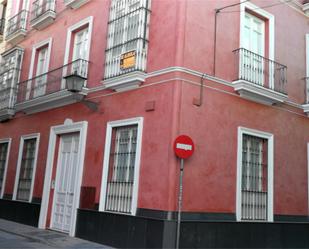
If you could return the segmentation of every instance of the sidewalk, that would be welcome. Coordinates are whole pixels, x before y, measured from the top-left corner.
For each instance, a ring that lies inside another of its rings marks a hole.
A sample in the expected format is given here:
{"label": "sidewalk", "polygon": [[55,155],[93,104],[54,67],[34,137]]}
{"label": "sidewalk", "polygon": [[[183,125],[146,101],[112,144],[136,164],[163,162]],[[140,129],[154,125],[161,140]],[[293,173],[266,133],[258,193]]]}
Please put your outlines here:
{"label": "sidewalk", "polygon": [[[47,248],[62,248],[91,249],[112,248],[107,246],[106,246],[77,238],[74,238],[62,233],[57,232],[49,230],[44,230],[14,222],[2,219],[0,219],[0,231],[10,234],[25,238],[30,241],[43,245]],[[1,249],[1,244],[0,247]]]}

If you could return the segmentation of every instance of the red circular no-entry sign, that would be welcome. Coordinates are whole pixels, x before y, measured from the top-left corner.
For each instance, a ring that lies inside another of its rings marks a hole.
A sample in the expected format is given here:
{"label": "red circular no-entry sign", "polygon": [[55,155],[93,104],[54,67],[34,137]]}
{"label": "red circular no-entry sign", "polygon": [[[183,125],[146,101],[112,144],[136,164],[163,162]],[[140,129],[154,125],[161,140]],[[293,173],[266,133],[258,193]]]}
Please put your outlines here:
{"label": "red circular no-entry sign", "polygon": [[180,158],[185,159],[189,158],[193,154],[194,150],[194,145],[193,141],[189,136],[185,135],[180,135],[175,139],[173,148],[176,155]]}

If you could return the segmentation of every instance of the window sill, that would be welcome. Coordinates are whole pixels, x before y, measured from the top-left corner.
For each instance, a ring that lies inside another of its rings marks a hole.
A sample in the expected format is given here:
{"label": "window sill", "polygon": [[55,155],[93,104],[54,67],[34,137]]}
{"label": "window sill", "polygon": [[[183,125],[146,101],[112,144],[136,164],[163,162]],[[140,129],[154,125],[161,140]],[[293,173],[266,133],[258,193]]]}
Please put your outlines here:
{"label": "window sill", "polygon": [[138,88],[145,81],[147,73],[139,71],[135,71],[130,73],[108,79],[103,81],[103,83],[106,89],[110,89],[114,90],[118,92],[125,91]]}
{"label": "window sill", "polygon": [[233,82],[233,86],[235,91],[239,93],[242,98],[250,100],[261,104],[268,105],[272,105],[278,103],[282,103],[288,99],[288,96],[279,92],[254,84],[244,80],[238,80]]}

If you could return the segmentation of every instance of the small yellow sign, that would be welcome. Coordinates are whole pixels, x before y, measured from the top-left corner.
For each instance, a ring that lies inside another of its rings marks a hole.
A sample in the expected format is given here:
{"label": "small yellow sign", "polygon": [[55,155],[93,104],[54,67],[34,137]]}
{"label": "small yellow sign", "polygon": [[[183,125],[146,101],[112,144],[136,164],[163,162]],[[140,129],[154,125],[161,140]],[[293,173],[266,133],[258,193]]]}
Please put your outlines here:
{"label": "small yellow sign", "polygon": [[120,69],[123,70],[134,67],[136,62],[135,59],[136,61],[136,51],[129,51],[131,52],[127,52],[121,55],[120,60]]}

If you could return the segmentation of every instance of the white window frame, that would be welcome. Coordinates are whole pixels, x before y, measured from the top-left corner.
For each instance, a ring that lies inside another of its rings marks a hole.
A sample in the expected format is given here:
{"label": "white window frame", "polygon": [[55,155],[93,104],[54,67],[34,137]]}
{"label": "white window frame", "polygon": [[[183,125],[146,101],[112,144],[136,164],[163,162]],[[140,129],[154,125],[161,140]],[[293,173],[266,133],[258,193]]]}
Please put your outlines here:
{"label": "white window frame", "polygon": [[46,228],[47,217],[49,205],[50,194],[52,178],[52,174],[54,165],[55,157],[58,153],[56,153],[56,146],[57,136],[63,135],[65,134],[79,132],[79,147],[78,149],[79,159],[77,164],[78,166],[77,182],[76,182],[73,206],[72,225],[69,234],[71,236],[75,236],[76,225],[77,211],[78,206],[79,208],[81,186],[82,182],[83,170],[85,154],[86,146],[88,123],[87,121],[83,121],[74,123],[71,119],[66,119],[63,125],[53,126],[51,127],[50,132],[48,149],[46,167],[43,190],[42,201],[40,212],[39,221],[38,227],[42,229]]}
{"label": "white window frame", "polygon": [[0,139],[0,144],[4,143],[8,143],[8,145],[6,159],[4,171],[3,178],[2,186],[1,187],[0,198],[3,198],[5,185],[7,172],[9,157],[10,153],[11,143],[12,139],[10,138],[6,138],[8,139]]}
{"label": "white window frame", "polygon": [[20,143],[19,150],[18,159],[16,171],[14,188],[13,195],[13,200],[25,202],[22,200],[18,200],[16,199],[18,187],[20,171],[22,158],[23,154],[24,144],[25,140],[32,139],[36,139],[35,159],[34,159],[32,176],[30,192],[29,199],[27,202],[32,202],[34,184],[35,182],[35,176],[37,163],[38,153],[40,141],[40,133],[34,133],[36,134],[23,135],[20,139]]}
{"label": "white window frame", "polygon": [[[51,37],[47,39],[40,42],[36,44],[32,47],[32,52],[30,66],[29,70],[28,79],[32,79],[33,77],[35,60],[38,50],[43,47],[46,46],[48,47],[47,56],[47,66],[46,64],[47,71],[48,73],[49,69],[51,53],[53,38]],[[28,81],[27,86],[27,92],[26,99],[27,101],[30,97],[31,89],[31,81]]]}
{"label": "white window frame", "polygon": [[[267,173],[268,177],[267,181],[267,198],[268,196],[267,205],[267,221],[273,222],[273,193],[274,159],[274,136],[273,134],[257,130],[243,127],[238,127],[238,136],[237,159],[237,168],[236,203],[236,220],[246,222],[246,220],[241,220],[241,194],[242,164],[243,135],[245,134],[265,139],[267,140],[267,148],[268,146],[267,155],[268,160],[267,163],[267,168],[268,172]],[[250,222],[254,222],[254,220],[250,220]]]}
{"label": "white window frame", "polygon": [[[93,20],[93,16],[90,16],[86,18],[75,24],[71,26],[67,29],[67,33],[66,42],[64,59],[63,66],[69,63],[70,48],[72,44],[71,45],[72,36],[73,38],[73,33],[84,26],[88,25],[88,45],[87,43],[88,48],[85,60],[89,61],[90,52],[91,48],[92,40]],[[61,76],[65,77],[67,74],[67,69],[65,66],[63,69],[63,75]],[[64,88],[65,86],[65,80],[62,80],[62,86],[60,87]],[[85,88],[86,86],[87,80],[86,82],[85,80]]]}
{"label": "white window frame", "polygon": [[[268,57],[270,60],[274,60],[275,54],[275,16],[256,5],[250,2],[244,2],[246,3],[241,3],[240,8],[240,48],[244,47],[244,35],[243,26],[244,28],[246,10],[250,10],[254,13],[258,14],[259,16],[263,17],[268,20],[269,39],[268,42]],[[272,89],[274,86],[274,82],[273,78],[269,78],[269,85]],[[270,63],[269,67],[270,73],[272,70],[271,65]],[[264,44],[264,48],[267,48],[266,47]],[[264,53],[265,53],[265,49],[264,49]]]}
{"label": "white window frame", "polygon": [[309,77],[309,34],[306,34],[306,76]]}
{"label": "white window frame", "polygon": [[142,140],[143,122],[143,117],[138,117],[129,119],[113,121],[107,123],[105,143],[104,159],[103,164],[103,172],[102,176],[100,196],[99,211],[110,212],[112,211],[105,211],[106,196],[107,186],[108,175],[110,155],[112,135],[113,128],[132,125],[137,125],[137,134],[136,155],[135,162],[134,177],[131,212],[129,215],[135,215],[137,208],[138,193],[139,183],[140,166],[141,154]]}

